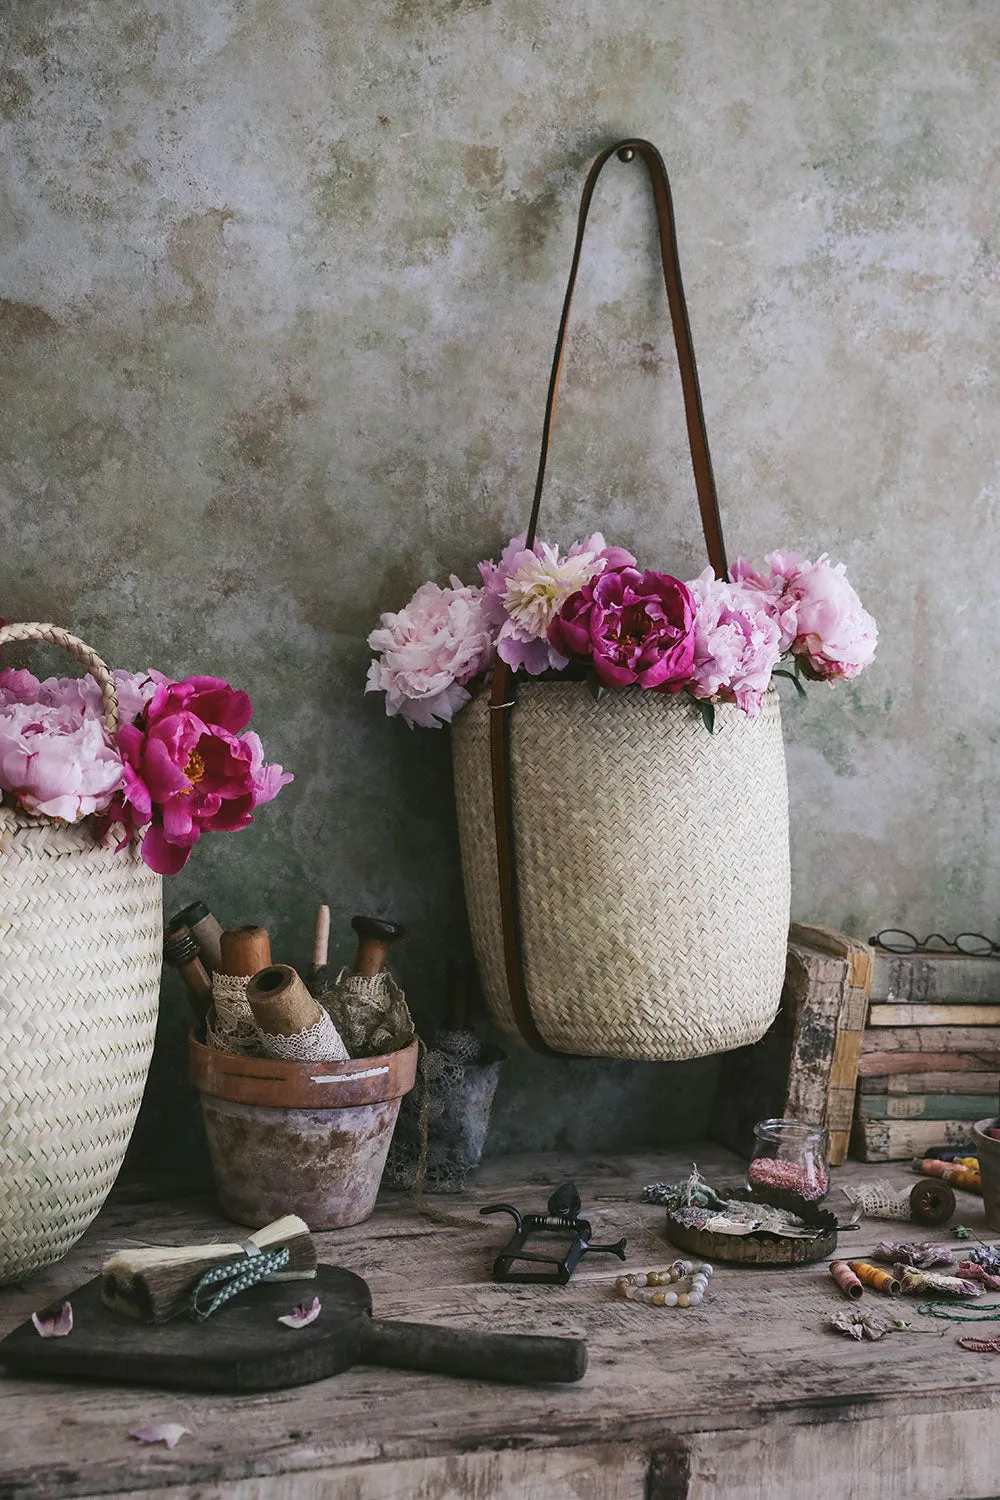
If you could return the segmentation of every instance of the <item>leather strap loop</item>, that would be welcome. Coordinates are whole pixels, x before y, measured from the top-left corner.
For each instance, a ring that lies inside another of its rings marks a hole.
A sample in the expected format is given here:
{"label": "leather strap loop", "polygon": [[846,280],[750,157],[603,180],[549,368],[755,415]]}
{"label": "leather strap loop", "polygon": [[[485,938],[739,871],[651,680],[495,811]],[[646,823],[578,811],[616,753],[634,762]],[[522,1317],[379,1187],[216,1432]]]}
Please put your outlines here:
{"label": "leather strap loop", "polygon": [[558,331],[546,405],[540,455],[526,545],[529,549],[535,540],[567,330],[591,202],[601,171],[613,154],[630,161],[629,153],[640,155],[649,172],[655,204],[662,265],[680,373],[691,456],[703,530],[710,563],[720,579],[727,576],[726,554],[692,339],[680,269],[676,230],[669,180],[661,154],[651,142],[635,138],[613,144],[596,158],[587,176],[581,200],[573,258]]}
{"label": "leather strap loop", "polygon": [[[680,373],[688,434],[703,531],[710,562],[718,578],[727,577],[726,556],[696,365],[680,270],[675,224],[668,177],[660,152],[647,140],[631,139],[611,145],[596,158],[588,174],[581,199],[573,257],[557,338],[547,397],[538,470],[526,544],[530,549],[536,536],[553,419],[567,331],[589,209],[599,175],[610,157],[617,153],[624,162],[640,155],[648,169],[654,197],[663,271]],[[531,1013],[525,979],[518,899],[515,843],[512,812],[510,752],[510,716],[516,700],[515,674],[499,659],[495,665],[490,705],[490,740],[493,800],[506,979],[511,1009],[524,1039],[534,1051],[551,1056],[564,1056],[544,1042]]]}

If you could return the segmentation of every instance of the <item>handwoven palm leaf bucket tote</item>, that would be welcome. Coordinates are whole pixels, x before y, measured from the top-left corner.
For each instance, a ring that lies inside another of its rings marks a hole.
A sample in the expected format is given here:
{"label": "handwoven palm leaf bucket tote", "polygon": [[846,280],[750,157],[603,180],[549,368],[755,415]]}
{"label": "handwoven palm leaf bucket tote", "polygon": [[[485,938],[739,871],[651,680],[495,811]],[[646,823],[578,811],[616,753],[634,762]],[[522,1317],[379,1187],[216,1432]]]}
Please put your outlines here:
{"label": "handwoven palm leaf bucket tote", "polygon": [[[58,1260],[79,1238],[99,1211],[121,1166],[138,1111],[153,1050],[162,950],[162,879],[142,862],[136,845],[117,851],[120,828],[97,842],[90,819],[71,825],[0,806],[0,1283],[9,1282]],[[95,679],[102,692],[107,730],[113,735],[118,727],[118,703],[110,670],[87,646],[55,625],[20,623],[0,630],[0,647],[14,641],[47,641],[65,648]]]}
{"label": "handwoven palm leaf bucket tote", "polygon": [[[676,1061],[740,1047],[760,1039],[776,1015],[784,973],[789,913],[787,781],[777,692],[770,688],[755,720],[730,703],[716,706],[714,734],[687,695],[669,696],[632,687],[609,691],[597,702],[586,682],[517,677],[500,661],[491,682],[455,717],[452,736],[455,786],[466,902],[482,985],[494,1019],[507,1035],[544,1053]],[[726,575],[726,560],[679,264],[669,185],[662,158],[651,143],[636,139],[612,146],[595,159],[584,188],[572,266],[556,345],[527,547],[535,538],[559,371],[589,205],[599,173],[612,155],[643,158],[652,182],[666,287],[679,363],[696,486],[709,558],[718,576]]]}

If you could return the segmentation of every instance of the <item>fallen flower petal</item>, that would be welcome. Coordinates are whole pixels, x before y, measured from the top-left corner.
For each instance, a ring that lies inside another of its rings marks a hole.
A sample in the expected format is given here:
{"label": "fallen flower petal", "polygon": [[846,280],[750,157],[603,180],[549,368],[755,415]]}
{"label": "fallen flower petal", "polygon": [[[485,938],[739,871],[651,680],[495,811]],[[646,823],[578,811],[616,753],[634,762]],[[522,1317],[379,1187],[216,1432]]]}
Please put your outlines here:
{"label": "fallen flower petal", "polygon": [[302,1304],[295,1307],[290,1314],[279,1316],[278,1322],[290,1328],[297,1329],[304,1327],[312,1323],[318,1316],[321,1310],[321,1304],[318,1297],[314,1297],[311,1305]]}
{"label": "fallen flower petal", "polygon": [[177,1423],[163,1423],[134,1430],[128,1435],[145,1445],[161,1442],[169,1449],[173,1449],[183,1435],[188,1434],[189,1430]]}
{"label": "fallen flower petal", "polygon": [[38,1334],[43,1338],[54,1337],[62,1337],[67,1335],[73,1330],[73,1316],[70,1300],[65,1300],[57,1312],[32,1313],[31,1320]]}

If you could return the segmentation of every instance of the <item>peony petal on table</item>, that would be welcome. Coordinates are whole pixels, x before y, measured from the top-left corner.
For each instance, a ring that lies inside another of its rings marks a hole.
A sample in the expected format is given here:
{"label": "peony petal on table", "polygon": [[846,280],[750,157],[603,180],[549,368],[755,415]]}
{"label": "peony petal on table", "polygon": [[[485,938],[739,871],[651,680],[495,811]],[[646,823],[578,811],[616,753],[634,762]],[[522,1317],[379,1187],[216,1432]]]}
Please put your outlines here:
{"label": "peony petal on table", "polygon": [[307,1326],[317,1319],[321,1310],[321,1304],[319,1298],[315,1296],[311,1304],[302,1304],[295,1307],[290,1314],[279,1316],[277,1321],[290,1328],[297,1329]]}
{"label": "peony petal on table", "polygon": [[188,1434],[189,1430],[177,1423],[160,1423],[131,1431],[129,1436],[144,1445],[148,1445],[161,1442],[169,1449],[174,1448],[182,1436]]}
{"label": "peony petal on table", "polygon": [[67,1336],[73,1330],[73,1315],[70,1300],[65,1300],[57,1311],[31,1314],[31,1320],[38,1334],[43,1338]]}

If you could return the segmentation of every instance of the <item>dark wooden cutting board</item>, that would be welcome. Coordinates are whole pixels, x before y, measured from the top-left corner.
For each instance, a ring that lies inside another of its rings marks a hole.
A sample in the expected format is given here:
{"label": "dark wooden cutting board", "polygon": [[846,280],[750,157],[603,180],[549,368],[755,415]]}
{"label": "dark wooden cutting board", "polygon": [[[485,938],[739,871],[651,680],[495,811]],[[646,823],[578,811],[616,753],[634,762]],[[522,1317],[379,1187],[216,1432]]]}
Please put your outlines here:
{"label": "dark wooden cutting board", "polygon": [[[292,1283],[259,1283],[200,1324],[183,1317],[161,1325],[144,1324],[106,1308],[101,1299],[101,1281],[98,1277],[70,1294],[75,1324],[69,1336],[41,1338],[29,1319],[0,1342],[0,1362],[14,1373],[202,1390],[259,1391],[308,1383],[343,1372],[356,1363],[381,1364],[472,1378],[523,1383],[578,1380],[586,1369],[586,1345],[582,1340],[521,1335],[496,1335],[436,1326],[372,1319],[370,1289],[361,1277],[343,1268],[319,1265],[315,1279]],[[277,1321],[297,1304],[310,1302],[318,1296],[322,1308],[315,1322],[293,1330]]]}

